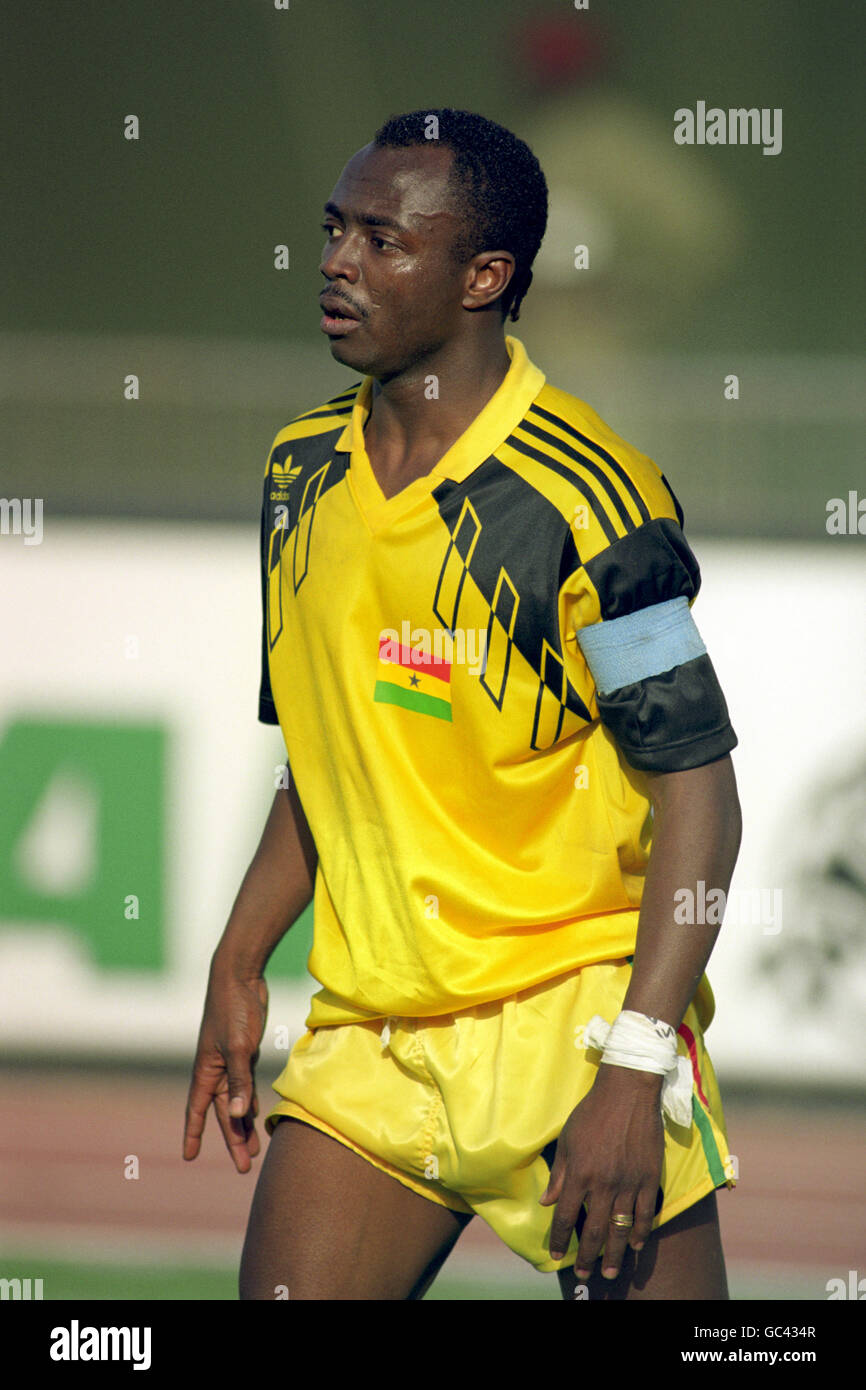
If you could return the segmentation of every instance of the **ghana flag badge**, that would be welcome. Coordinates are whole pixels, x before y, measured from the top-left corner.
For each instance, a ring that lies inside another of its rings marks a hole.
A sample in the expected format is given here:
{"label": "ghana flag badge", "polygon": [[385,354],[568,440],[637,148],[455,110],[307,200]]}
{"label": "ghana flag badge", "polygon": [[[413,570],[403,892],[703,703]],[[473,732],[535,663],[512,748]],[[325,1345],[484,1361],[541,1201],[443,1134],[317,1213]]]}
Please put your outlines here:
{"label": "ghana flag badge", "polygon": [[378,674],[373,697],[375,701],[397,705],[407,709],[436,717],[450,722],[452,718],[451,693],[451,663],[441,657],[417,652],[393,639],[380,636],[378,652]]}

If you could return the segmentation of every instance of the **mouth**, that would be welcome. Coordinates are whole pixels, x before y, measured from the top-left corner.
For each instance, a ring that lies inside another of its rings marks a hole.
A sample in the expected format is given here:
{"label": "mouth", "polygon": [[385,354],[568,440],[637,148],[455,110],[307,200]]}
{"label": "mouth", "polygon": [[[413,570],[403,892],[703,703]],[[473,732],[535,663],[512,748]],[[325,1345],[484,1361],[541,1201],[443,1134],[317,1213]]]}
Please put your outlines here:
{"label": "mouth", "polygon": [[360,326],[360,320],[357,314],[353,311],[339,299],[327,296],[319,300],[324,311],[320,324],[320,330],[326,334],[341,336],[352,331]]}

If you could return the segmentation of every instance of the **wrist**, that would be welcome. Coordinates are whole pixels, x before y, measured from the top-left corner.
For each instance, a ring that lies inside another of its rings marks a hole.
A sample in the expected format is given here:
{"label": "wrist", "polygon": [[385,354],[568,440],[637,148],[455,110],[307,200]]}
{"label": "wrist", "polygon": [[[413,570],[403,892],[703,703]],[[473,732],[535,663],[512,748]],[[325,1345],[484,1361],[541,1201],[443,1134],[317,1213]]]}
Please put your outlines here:
{"label": "wrist", "polygon": [[602,1061],[599,1065],[596,1083],[600,1080],[606,1085],[617,1087],[621,1089],[648,1093],[656,1096],[660,1095],[664,1081],[664,1076],[658,1073],[630,1068]]}
{"label": "wrist", "polygon": [[263,978],[265,962],[260,959],[260,954],[250,953],[249,948],[224,937],[217,946],[211,958],[210,971],[211,980],[229,979],[237,981],[246,981]]}

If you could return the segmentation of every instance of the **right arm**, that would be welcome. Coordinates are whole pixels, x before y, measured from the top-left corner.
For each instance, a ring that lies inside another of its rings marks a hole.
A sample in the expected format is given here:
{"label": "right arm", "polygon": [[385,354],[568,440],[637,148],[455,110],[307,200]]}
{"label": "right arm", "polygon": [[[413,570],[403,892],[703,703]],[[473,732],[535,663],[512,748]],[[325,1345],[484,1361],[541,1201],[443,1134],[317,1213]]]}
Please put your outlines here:
{"label": "right arm", "polygon": [[266,1020],[268,995],[264,975],[265,964],[280,940],[312,899],[318,855],[292,779],[289,787],[278,789],[257,850],[243,880],[227,924],[211,962],[206,999],[186,1111],[183,1157],[190,1161],[198,1155],[208,1107],[212,1101],[228,1150],[239,1172],[248,1172],[260,1146],[254,1123],[258,1108],[253,1075]]}

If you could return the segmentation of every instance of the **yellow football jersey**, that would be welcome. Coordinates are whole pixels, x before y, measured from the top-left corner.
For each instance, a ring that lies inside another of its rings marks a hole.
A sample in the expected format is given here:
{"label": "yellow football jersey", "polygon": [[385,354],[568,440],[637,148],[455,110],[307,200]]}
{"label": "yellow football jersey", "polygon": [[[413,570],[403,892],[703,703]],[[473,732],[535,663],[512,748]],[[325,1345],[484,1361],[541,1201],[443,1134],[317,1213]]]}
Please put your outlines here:
{"label": "yellow football jersey", "polygon": [[363,447],[373,383],[369,377],[279,432],[265,471],[261,540],[263,623],[259,718],[282,727],[291,771],[318,850],[310,972],[318,982],[307,1026],[392,1016],[432,1017],[505,997],[584,964],[628,956],[633,951],[653,821],[643,772],[680,770],[716,760],[737,744],[722,694],[689,610],[700,585],[698,565],[682,534],[682,510],[656,465],[614,434],[587,405],[548,384],[517,339],[507,337],[511,367],[496,393],[433,470],[386,500]]}

